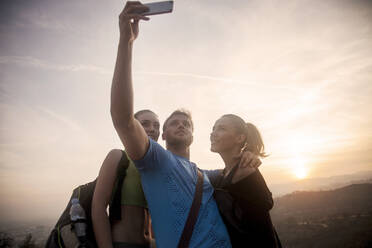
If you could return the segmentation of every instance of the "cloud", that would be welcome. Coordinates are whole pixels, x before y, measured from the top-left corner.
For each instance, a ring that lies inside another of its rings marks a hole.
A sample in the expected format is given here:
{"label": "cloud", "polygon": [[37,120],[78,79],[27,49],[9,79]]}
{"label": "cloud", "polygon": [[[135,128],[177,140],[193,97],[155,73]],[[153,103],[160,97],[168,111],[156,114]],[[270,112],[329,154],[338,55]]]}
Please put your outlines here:
{"label": "cloud", "polygon": [[86,136],[86,132],[84,130],[77,122],[50,109],[40,106],[29,106],[18,103],[13,104],[5,103],[0,103],[0,111],[2,118],[0,133],[1,137],[0,145],[4,148],[7,147],[15,150],[19,150],[19,148],[35,147],[42,147],[44,148],[51,144],[59,142],[65,138],[67,134],[71,135],[77,133],[81,136]]}
{"label": "cloud", "polygon": [[79,125],[74,121],[53,111],[49,109],[47,109],[43,107],[38,107],[39,110],[43,113],[48,115],[53,119],[58,122],[62,123],[65,126],[73,131],[79,132],[83,132],[84,131],[81,127],[80,125]]}
{"label": "cloud", "polygon": [[[283,85],[275,84],[271,84],[266,81],[260,81],[242,80],[233,78],[225,77],[221,77],[210,75],[205,75],[186,72],[163,72],[157,71],[159,72],[153,71],[134,71],[134,75],[155,76],[176,77],[197,79],[198,81],[192,81],[188,80],[183,82],[184,84],[195,83],[203,83],[208,85],[216,87],[216,83],[220,83],[221,86],[234,84],[234,86],[251,86],[267,88],[274,89],[298,90],[298,87],[292,87],[282,84]],[[201,82],[200,80],[205,80]],[[209,83],[213,83],[212,85]]]}
{"label": "cloud", "polygon": [[112,71],[105,68],[93,65],[86,65],[82,64],[72,65],[64,65],[52,63],[47,61],[27,56],[0,56],[0,64],[11,64],[19,66],[30,67],[34,67],[47,70],[63,71],[76,72],[90,72],[107,75],[112,73]]}
{"label": "cloud", "polygon": [[0,10],[1,15],[0,19],[3,28],[10,24],[16,28],[21,29],[33,29],[62,32],[65,33],[81,33],[80,26],[74,24],[74,19],[71,15],[72,11],[66,12],[65,8],[66,4],[52,1],[36,0],[30,0],[26,2],[13,1],[9,0],[4,0]]}
{"label": "cloud", "polygon": [[195,74],[191,73],[179,72],[160,72],[142,71],[137,71],[136,74],[143,75],[157,75],[161,76],[178,77],[190,77],[200,79],[205,79],[209,80],[218,81],[229,83],[243,83],[243,82],[229,78],[220,77],[216,77],[212,76]]}
{"label": "cloud", "polygon": [[18,14],[19,19],[15,22],[15,25],[22,28],[23,27],[29,27],[38,28],[57,31],[68,32],[72,32],[76,33],[79,32],[76,28],[71,26],[64,22],[56,20],[55,17],[53,18],[46,13],[45,12],[35,11],[34,11],[30,9],[28,11],[20,12]]}

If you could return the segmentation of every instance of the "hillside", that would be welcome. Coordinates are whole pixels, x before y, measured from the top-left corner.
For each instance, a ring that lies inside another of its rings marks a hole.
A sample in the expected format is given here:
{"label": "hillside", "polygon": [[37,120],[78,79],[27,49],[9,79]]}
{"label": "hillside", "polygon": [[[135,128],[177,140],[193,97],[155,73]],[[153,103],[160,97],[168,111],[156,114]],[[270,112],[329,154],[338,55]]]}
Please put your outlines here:
{"label": "hillside", "polygon": [[362,171],[357,173],[326,177],[321,177],[309,178],[285,183],[275,184],[268,184],[274,196],[277,197],[282,196],[286,194],[289,194],[295,191],[307,191],[311,190],[314,191],[331,190],[347,186],[353,184],[359,184],[372,183],[372,171]]}
{"label": "hillside", "polygon": [[299,191],[275,199],[275,206],[271,212],[273,222],[276,227],[284,247],[372,247],[372,184],[354,184],[345,187],[333,190],[312,192],[308,191]]}

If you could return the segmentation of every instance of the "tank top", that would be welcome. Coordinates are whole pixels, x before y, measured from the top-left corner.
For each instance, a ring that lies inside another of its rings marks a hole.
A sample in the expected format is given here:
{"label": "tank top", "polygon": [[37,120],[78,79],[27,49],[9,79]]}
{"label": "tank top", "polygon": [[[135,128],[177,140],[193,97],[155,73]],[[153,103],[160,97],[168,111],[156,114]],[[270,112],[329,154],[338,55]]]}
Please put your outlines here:
{"label": "tank top", "polygon": [[127,205],[138,206],[147,208],[147,204],[142,187],[140,174],[139,173],[134,164],[130,159],[129,165],[126,171],[126,175],[123,182],[121,189],[121,205]]}

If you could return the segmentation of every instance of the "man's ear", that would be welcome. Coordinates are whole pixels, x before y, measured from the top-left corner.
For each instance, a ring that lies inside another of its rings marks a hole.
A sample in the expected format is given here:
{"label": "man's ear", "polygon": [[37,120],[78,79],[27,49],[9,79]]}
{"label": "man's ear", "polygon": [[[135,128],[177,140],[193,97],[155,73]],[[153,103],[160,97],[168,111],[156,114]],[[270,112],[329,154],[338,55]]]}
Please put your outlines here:
{"label": "man's ear", "polygon": [[162,135],[162,140],[165,140],[165,132],[163,132]]}

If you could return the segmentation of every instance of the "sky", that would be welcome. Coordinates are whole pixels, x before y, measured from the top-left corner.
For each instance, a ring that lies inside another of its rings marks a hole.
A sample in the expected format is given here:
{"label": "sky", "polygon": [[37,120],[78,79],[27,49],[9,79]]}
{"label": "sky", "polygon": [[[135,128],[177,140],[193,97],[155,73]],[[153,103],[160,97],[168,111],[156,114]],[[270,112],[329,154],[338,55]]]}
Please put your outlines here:
{"label": "sky", "polygon": [[[327,177],[372,170],[372,0],[324,0],[320,1],[298,0],[281,1],[275,0],[228,1],[216,0],[176,0],[173,13],[151,17],[149,22],[141,22],[139,36],[134,45],[133,72],[135,110],[150,108],[158,114],[162,123],[174,109],[185,108],[192,112],[195,127],[194,142],[191,147],[191,159],[204,169],[223,168],[223,163],[219,156],[210,152],[209,136],[214,123],[222,114],[233,113],[256,125],[262,134],[267,152],[270,156],[264,159],[260,169],[269,185],[294,182],[306,178]],[[64,208],[73,188],[95,178],[106,155],[113,148],[123,148],[113,127],[109,111],[110,89],[119,38],[118,17],[124,6],[124,1],[82,0],[78,1],[36,0],[1,0],[0,5],[0,199],[0,220],[27,220],[37,218],[57,218]]]}

